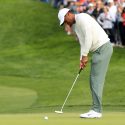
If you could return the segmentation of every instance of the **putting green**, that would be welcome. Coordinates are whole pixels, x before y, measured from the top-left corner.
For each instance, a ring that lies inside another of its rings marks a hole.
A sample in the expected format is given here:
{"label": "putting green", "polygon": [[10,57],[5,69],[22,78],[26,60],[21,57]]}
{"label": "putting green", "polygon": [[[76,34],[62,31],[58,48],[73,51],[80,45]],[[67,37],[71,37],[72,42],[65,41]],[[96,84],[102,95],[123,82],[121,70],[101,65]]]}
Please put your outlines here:
{"label": "putting green", "polygon": [[[77,116],[79,116],[79,113],[65,113],[61,115],[54,113],[31,114],[21,114],[5,115],[0,115],[0,124],[3,125],[125,125],[125,113],[123,112],[112,112],[108,113],[104,113],[104,116],[100,119],[81,119]],[[44,117],[47,116],[50,118],[47,120],[45,120]]]}
{"label": "putting green", "polygon": [[37,97],[37,93],[34,91],[29,89],[23,88],[17,88],[13,87],[15,88],[12,87],[0,86],[0,112],[8,112],[12,111],[12,112],[26,108],[28,108],[30,106],[36,101]]}

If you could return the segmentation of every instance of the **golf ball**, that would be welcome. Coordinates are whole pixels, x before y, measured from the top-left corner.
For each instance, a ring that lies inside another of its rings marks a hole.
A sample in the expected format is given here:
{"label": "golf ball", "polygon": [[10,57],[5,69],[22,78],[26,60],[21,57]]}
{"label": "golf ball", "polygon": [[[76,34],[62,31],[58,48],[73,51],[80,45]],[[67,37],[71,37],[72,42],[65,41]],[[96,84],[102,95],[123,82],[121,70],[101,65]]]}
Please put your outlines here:
{"label": "golf ball", "polygon": [[46,116],[43,118],[46,120],[48,120],[48,117]]}

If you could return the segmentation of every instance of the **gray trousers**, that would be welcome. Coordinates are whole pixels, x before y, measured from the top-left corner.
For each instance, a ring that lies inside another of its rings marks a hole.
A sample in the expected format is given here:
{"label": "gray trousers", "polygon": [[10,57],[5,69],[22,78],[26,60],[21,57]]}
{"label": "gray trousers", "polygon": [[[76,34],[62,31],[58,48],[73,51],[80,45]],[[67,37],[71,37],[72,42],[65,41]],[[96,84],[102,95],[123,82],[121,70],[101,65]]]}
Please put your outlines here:
{"label": "gray trousers", "polygon": [[93,102],[92,106],[92,110],[96,111],[97,112],[102,112],[102,98],[103,90],[105,79],[106,74],[110,60],[113,50],[113,48],[110,42],[107,43],[103,45],[95,51],[94,52],[92,56],[91,65],[90,80],[90,87],[92,95]]}

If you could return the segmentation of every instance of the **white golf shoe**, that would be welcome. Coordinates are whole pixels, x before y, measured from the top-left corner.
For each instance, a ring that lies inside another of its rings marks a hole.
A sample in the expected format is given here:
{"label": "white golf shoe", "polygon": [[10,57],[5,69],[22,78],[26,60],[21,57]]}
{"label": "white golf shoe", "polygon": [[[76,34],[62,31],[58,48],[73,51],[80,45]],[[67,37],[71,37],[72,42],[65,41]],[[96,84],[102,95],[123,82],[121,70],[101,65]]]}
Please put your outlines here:
{"label": "white golf shoe", "polygon": [[94,111],[95,110],[91,110],[87,113],[82,114],[81,113],[80,118],[101,118],[102,116],[102,114]]}

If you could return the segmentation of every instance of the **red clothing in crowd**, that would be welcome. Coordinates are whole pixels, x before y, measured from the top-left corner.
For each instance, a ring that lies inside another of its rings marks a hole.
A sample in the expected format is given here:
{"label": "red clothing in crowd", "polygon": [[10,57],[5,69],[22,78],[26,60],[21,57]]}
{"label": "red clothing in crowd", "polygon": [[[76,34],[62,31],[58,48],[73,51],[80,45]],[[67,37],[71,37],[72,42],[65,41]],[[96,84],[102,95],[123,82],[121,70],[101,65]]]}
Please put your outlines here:
{"label": "red clothing in crowd", "polygon": [[125,13],[122,14],[123,22],[123,26],[125,26]]}

